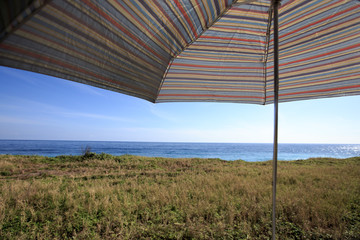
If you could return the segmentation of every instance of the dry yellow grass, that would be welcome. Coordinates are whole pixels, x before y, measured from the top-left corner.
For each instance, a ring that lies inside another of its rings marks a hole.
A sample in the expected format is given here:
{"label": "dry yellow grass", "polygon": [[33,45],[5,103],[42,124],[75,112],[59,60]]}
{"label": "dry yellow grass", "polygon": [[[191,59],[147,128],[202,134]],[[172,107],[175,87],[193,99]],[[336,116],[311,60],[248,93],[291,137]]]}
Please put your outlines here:
{"label": "dry yellow grass", "polygon": [[[241,161],[224,161],[216,159],[174,159],[127,156],[116,157],[104,154],[93,154],[87,157],[75,156],[61,156],[56,158],[1,155],[0,163],[0,239],[185,239],[268,239],[271,234],[271,162],[250,163]],[[314,159],[279,163],[278,196],[278,221],[277,230],[279,239],[360,239],[360,157],[350,159]]]}

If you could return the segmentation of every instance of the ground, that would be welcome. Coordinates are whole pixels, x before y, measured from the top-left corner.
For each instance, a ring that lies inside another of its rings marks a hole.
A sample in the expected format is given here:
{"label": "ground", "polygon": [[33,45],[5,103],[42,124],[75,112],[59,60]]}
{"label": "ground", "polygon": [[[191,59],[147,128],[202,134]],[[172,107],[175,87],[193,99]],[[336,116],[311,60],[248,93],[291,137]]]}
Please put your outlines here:
{"label": "ground", "polygon": [[[271,162],[224,161],[219,159],[186,159],[152,158],[126,155],[114,156],[103,154],[87,153],[81,156],[60,156],[56,157],[0,155],[0,239],[193,239],[268,239],[271,234],[271,199],[272,167]],[[279,239],[360,239],[360,157],[345,159],[333,159],[327,158],[292,161],[280,161],[278,169],[277,205],[277,235]]]}

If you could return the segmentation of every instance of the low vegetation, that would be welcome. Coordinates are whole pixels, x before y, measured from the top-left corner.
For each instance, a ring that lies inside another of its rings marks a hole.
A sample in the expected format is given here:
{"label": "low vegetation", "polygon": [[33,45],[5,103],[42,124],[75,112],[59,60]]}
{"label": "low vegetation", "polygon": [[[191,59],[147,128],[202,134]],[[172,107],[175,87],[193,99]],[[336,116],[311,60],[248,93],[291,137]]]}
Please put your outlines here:
{"label": "low vegetation", "polygon": [[[219,159],[185,159],[151,158],[126,155],[114,156],[103,154],[88,153],[81,156],[60,156],[56,157],[0,155],[0,239],[268,239],[271,234],[271,193],[272,171],[271,162],[224,161]],[[278,169],[277,208],[277,235],[279,239],[360,239],[360,157],[345,159],[313,159],[294,161],[280,161]]]}

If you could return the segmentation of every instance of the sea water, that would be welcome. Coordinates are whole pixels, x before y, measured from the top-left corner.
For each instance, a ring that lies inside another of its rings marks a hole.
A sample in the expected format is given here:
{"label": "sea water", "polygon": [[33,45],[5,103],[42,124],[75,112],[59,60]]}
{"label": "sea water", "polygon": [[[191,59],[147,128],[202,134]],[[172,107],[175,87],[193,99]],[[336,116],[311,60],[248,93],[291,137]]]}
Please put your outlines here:
{"label": "sea water", "polygon": [[[27,155],[40,155],[47,156],[70,155],[80,155],[84,153],[87,148],[92,152],[119,155],[128,154],[133,155],[155,157],[186,158],[219,158],[225,160],[264,161],[272,159],[273,153],[273,145],[270,143],[181,143],[159,142],[134,142],[112,141],[73,141],[41,140],[0,140],[0,154]],[[278,151],[278,160],[290,160],[305,159],[313,157],[323,157],[344,158],[356,156],[360,156],[360,144],[279,144]]]}

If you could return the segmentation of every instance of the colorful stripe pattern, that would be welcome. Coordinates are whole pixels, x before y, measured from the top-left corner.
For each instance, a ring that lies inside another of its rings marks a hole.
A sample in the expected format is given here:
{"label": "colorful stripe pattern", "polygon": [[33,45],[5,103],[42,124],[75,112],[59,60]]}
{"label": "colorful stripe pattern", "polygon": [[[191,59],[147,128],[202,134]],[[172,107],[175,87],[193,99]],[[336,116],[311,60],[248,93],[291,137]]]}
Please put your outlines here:
{"label": "colorful stripe pattern", "polygon": [[[297,100],[339,96],[356,95],[360,94],[360,1],[350,0],[289,0],[282,2],[279,19],[280,31],[279,30],[280,62],[280,101],[284,102]],[[270,45],[269,54],[269,61],[267,65],[267,75],[266,102],[269,103],[273,102],[273,49]]]}
{"label": "colorful stripe pattern", "polygon": [[264,99],[265,81],[264,77],[266,42],[266,35],[268,23],[268,13],[270,1],[258,1],[245,4],[240,1],[235,4],[211,28],[200,36],[197,41],[188,47],[172,62],[164,81],[157,100],[158,102],[177,101],[221,101],[251,103],[255,103],[262,104]]}
{"label": "colorful stripe pattern", "polygon": [[[211,101],[265,104],[273,102],[273,47],[272,33],[267,37],[271,0],[110,0],[106,1],[90,0],[37,0],[31,1],[9,0],[1,2],[0,65],[42,73],[142,98],[154,102],[191,101]],[[306,99],[359,94],[360,90],[360,2],[356,0],[282,0],[280,11],[280,101],[289,101]]]}

